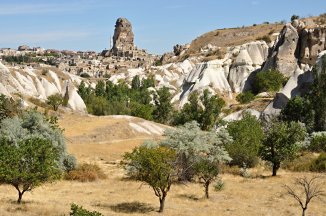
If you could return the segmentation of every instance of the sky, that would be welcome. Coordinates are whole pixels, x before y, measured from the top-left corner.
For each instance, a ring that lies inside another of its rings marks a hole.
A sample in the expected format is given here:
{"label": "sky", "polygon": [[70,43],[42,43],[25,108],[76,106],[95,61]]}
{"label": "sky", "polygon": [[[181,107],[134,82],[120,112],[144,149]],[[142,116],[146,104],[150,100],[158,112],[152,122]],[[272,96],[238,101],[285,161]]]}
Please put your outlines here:
{"label": "sky", "polygon": [[84,51],[91,50],[99,52],[109,47],[109,38],[113,36],[115,22],[118,17],[125,17],[132,23],[135,36],[135,43],[137,47],[145,49],[150,53],[159,54],[172,50],[175,44],[184,44],[189,43],[194,39],[204,33],[216,29],[251,25],[266,22],[276,22],[284,20],[289,21],[293,14],[303,17],[326,13],[326,0],[194,0],[65,0],[0,0],[0,47],[16,48],[20,45],[26,44],[33,47],[40,46],[46,49],[52,48],[62,50],[80,50]]}

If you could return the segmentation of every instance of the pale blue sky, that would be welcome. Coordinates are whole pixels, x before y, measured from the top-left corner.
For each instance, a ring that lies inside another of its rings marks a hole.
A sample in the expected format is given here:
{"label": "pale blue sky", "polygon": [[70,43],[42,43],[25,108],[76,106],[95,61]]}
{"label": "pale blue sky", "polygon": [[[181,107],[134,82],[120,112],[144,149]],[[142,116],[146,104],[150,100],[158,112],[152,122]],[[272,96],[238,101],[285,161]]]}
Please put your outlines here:
{"label": "pale blue sky", "polygon": [[292,14],[303,16],[317,15],[326,12],[326,0],[227,0],[223,1],[215,0],[78,0],[58,0],[54,1],[36,0],[0,0],[0,47],[10,47],[15,48],[19,45],[25,44],[47,48],[78,50],[91,50],[100,51],[109,46],[109,37],[113,35],[115,21],[119,17],[125,17],[132,22],[135,35],[135,42],[138,47],[146,49],[151,53],[159,54],[172,50],[173,45],[189,43],[195,38],[203,33],[219,28],[234,27],[261,23],[265,21],[273,22],[284,20],[289,20]]}

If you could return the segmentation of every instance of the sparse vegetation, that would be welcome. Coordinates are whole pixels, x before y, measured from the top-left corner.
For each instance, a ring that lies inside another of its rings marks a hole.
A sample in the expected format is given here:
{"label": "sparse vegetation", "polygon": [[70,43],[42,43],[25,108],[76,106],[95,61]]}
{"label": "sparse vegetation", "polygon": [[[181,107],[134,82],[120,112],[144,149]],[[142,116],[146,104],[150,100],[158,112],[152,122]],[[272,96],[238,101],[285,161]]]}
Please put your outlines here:
{"label": "sparse vegetation", "polygon": [[278,71],[274,70],[270,70],[268,71],[262,71],[256,74],[254,81],[253,87],[255,92],[257,93],[264,92],[275,92],[279,90],[285,83],[288,80],[284,77],[285,76]]}
{"label": "sparse vegetation", "polygon": [[271,43],[272,42],[271,38],[267,35],[264,36],[255,38],[257,39],[255,40],[261,40],[266,42],[267,43]]}
{"label": "sparse vegetation", "polygon": [[238,101],[242,104],[245,104],[251,102],[253,99],[254,101],[255,96],[251,91],[248,91],[241,93],[236,97],[237,101]]}
{"label": "sparse vegetation", "polygon": [[75,205],[77,204],[72,203],[71,206],[71,210],[69,214],[71,216],[102,216],[104,215],[96,211],[92,211],[92,212],[85,209],[81,206]]}
{"label": "sparse vegetation", "polygon": [[[94,164],[84,163],[76,167],[75,169],[72,169],[65,174],[65,179],[67,180],[71,180],[83,182],[90,182],[95,181],[100,179],[104,179],[107,177],[98,165]],[[71,166],[68,167],[71,168]]]}
{"label": "sparse vegetation", "polygon": [[324,153],[322,153],[314,160],[312,162],[310,166],[310,171],[317,172],[326,172],[326,153],[322,152]]}
{"label": "sparse vegetation", "polygon": [[298,192],[293,189],[294,188],[287,185],[284,186],[287,192],[287,194],[294,198],[298,203],[300,206],[302,210],[302,216],[304,216],[309,204],[313,199],[322,197],[326,195],[325,191],[323,190],[322,183],[318,180],[320,180],[320,177],[314,177],[310,178],[305,177],[301,178],[297,178],[295,182],[295,185],[300,188],[302,192]]}

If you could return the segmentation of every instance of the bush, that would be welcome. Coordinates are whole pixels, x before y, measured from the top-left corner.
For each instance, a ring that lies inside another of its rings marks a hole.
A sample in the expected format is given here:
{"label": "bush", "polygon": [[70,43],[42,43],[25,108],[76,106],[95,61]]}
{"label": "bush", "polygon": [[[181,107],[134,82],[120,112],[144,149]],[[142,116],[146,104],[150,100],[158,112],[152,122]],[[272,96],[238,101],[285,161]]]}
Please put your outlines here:
{"label": "bush", "polygon": [[106,176],[99,166],[94,164],[83,163],[74,170],[69,171],[65,176],[65,179],[68,180],[73,180],[83,182],[90,182],[95,181],[99,179],[105,179],[106,177]]}
{"label": "bush", "polygon": [[326,133],[312,133],[313,136],[310,143],[309,148],[311,151],[320,152],[326,152]]}
{"label": "bush", "polygon": [[276,70],[271,70],[267,71],[262,71],[256,74],[256,75],[254,79],[253,87],[255,91],[255,93],[266,92],[275,92],[279,90],[284,85],[287,80],[284,76],[283,74]]}
{"label": "bush", "polygon": [[247,92],[240,93],[236,98],[236,100],[240,102],[242,104],[248,103],[253,100],[254,100],[255,96],[254,95],[251,91],[245,91]]}
{"label": "bush", "polygon": [[66,155],[66,157],[65,157],[63,162],[64,168],[66,172],[69,172],[76,169],[77,165],[77,161],[75,157],[76,156],[70,155]]}
{"label": "bush", "polygon": [[218,178],[215,184],[214,185],[214,190],[216,191],[220,191],[224,189],[225,185],[223,181],[221,180],[223,179]]}
{"label": "bush", "polygon": [[85,209],[81,206],[75,205],[77,204],[72,203],[71,205],[71,209],[70,216],[102,216],[104,215],[96,211],[91,212]]}
{"label": "bush", "polygon": [[325,154],[324,152],[320,154],[319,157],[312,162],[310,167],[310,171],[317,172],[326,172],[326,152]]}

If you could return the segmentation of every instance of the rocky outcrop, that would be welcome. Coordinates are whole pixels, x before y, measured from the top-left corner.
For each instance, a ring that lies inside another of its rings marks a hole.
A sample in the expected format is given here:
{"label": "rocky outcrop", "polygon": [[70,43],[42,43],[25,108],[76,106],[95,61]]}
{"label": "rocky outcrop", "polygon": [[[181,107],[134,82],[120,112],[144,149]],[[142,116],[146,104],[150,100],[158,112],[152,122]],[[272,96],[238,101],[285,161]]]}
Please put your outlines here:
{"label": "rocky outcrop", "polygon": [[[263,112],[264,116],[268,118],[269,116],[278,115],[280,112],[282,108],[284,108],[289,100],[294,97],[302,94],[306,92],[306,88],[308,84],[313,82],[313,75],[311,69],[307,69],[303,70],[298,67],[297,68],[284,87],[279,93],[277,93],[275,98],[274,99]],[[317,70],[317,74],[320,69],[321,67],[321,59],[326,56],[326,51],[322,51],[318,56],[316,64]]]}
{"label": "rocky outcrop", "polygon": [[285,25],[277,39],[272,49],[262,70],[276,69],[289,78],[293,74],[297,67],[297,59],[295,55],[299,38],[299,35],[297,29],[289,23]]}
{"label": "rocky outcrop", "polygon": [[83,100],[77,92],[77,90],[75,86],[73,85],[71,81],[67,80],[64,84],[64,89],[63,96],[68,99],[67,107],[72,109],[73,110],[81,112],[86,112],[87,109],[85,104]]}
{"label": "rocky outcrop", "polygon": [[111,55],[116,56],[126,56],[131,55],[128,53],[134,49],[134,36],[131,23],[125,18],[118,18],[116,22],[115,27],[113,39],[113,46],[111,50]]}
{"label": "rocky outcrop", "polygon": [[43,72],[28,68],[21,69],[19,68],[10,68],[10,70],[4,65],[0,61],[0,76],[1,80],[0,87],[0,94],[3,94],[9,97],[14,97],[17,93],[23,96],[32,97],[39,99],[43,101],[47,99],[51,95],[58,93],[62,94],[67,96],[68,102],[68,107],[76,111],[86,112],[86,106],[84,102],[78,94],[76,89],[73,83],[74,79],[69,79],[65,81],[63,89],[61,88],[61,84],[60,80],[64,79],[61,77],[59,78],[57,74],[53,71],[49,70],[47,75],[50,77],[40,75]]}
{"label": "rocky outcrop", "polygon": [[326,49],[326,28],[324,27],[318,27],[316,28],[310,29],[306,29],[302,30],[300,34],[300,38],[298,46],[299,54],[299,59],[300,63],[308,64],[311,65],[315,64],[316,61],[318,56],[322,51]]}
{"label": "rocky outcrop", "polygon": [[268,53],[268,47],[266,43],[262,41],[255,41],[236,47],[232,51],[232,55],[236,57],[234,61],[231,66],[228,77],[228,80],[233,91],[238,93],[244,91],[251,89],[251,85],[252,81],[251,78],[255,74],[251,74],[260,69],[261,65],[263,64],[267,57]]}

